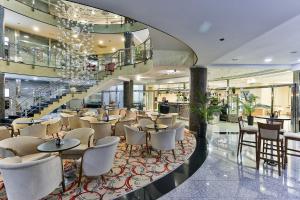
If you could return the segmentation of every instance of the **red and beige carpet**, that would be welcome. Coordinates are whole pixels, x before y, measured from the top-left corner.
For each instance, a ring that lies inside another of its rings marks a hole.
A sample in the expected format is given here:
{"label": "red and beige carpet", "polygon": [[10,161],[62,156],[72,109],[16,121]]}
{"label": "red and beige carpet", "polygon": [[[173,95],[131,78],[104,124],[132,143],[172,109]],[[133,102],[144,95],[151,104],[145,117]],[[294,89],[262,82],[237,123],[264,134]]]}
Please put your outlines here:
{"label": "red and beige carpet", "polygon": [[[82,179],[81,187],[77,187],[77,178],[69,179],[70,181],[66,187],[66,191],[62,194],[60,193],[61,189],[58,189],[44,199],[51,200],[90,200],[109,199],[113,199],[145,186],[158,179],[161,178],[174,170],[182,164],[189,158],[195,149],[196,145],[196,140],[194,136],[188,132],[185,132],[186,136],[183,143],[184,150],[180,144],[176,144],[176,157],[175,161],[172,152],[163,152],[160,159],[157,152],[153,151],[151,155],[147,155],[144,148],[143,150],[140,146],[133,147],[131,157],[129,157],[129,148],[126,152],[125,143],[123,142],[120,143],[117,150],[116,157],[112,171],[105,175],[105,183],[99,178],[90,179],[86,178]],[[74,164],[72,161],[65,161],[65,173],[68,175],[73,174],[74,177],[78,177],[78,174]],[[2,181],[1,180],[0,189],[0,200],[6,199],[5,189]]]}

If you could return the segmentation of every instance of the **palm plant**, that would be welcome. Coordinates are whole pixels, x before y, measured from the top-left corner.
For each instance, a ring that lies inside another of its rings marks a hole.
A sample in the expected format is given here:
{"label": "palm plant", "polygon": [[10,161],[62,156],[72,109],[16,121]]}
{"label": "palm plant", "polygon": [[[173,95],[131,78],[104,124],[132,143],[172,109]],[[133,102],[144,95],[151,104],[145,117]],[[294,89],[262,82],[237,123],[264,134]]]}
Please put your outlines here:
{"label": "palm plant", "polygon": [[245,114],[247,115],[248,125],[253,125],[254,118],[253,118],[252,114],[254,111],[256,107],[256,100],[258,97],[252,94],[249,94],[243,93],[245,100],[246,101],[242,102],[244,113]]}

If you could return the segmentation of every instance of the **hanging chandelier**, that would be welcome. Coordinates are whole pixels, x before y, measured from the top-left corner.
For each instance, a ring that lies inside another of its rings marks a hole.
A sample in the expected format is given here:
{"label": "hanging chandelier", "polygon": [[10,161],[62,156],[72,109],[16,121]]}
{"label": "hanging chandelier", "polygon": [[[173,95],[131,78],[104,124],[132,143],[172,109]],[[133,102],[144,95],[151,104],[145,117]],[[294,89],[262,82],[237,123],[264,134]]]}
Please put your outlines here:
{"label": "hanging chandelier", "polygon": [[57,18],[57,24],[59,31],[58,38],[57,36],[58,44],[57,53],[56,55],[58,64],[61,68],[59,75],[64,79],[72,80],[73,82],[94,79],[94,76],[96,72],[95,68],[90,67],[89,57],[93,54],[93,33],[92,35],[94,24],[81,16],[86,16],[86,13],[90,12],[90,8],[72,3],[71,4],[65,1],[59,0],[56,5],[55,10]]}

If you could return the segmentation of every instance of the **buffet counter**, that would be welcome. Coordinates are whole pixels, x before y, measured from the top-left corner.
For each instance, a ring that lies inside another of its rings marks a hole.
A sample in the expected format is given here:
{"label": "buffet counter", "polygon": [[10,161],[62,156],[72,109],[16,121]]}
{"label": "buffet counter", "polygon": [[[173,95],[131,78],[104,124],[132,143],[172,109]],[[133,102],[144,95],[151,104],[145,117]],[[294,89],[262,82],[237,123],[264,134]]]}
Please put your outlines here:
{"label": "buffet counter", "polygon": [[[185,101],[186,102],[168,102],[169,104],[170,109],[169,110],[170,113],[178,113],[178,117],[181,119],[184,119],[188,120],[189,116],[189,102]],[[158,106],[161,106],[159,105],[163,102],[161,102],[160,101]]]}

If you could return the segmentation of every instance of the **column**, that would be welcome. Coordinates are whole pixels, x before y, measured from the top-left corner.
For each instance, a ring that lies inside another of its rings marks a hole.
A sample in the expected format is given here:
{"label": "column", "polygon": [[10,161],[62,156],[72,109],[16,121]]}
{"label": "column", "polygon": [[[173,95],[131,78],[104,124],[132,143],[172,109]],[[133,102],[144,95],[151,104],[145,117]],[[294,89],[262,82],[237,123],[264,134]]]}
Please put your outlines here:
{"label": "column", "polygon": [[129,80],[131,81],[124,81],[124,91],[123,89],[124,93],[123,95],[124,101],[123,101],[124,103],[124,107],[127,107],[125,108],[130,109],[132,107],[133,101],[133,80]]}
{"label": "column", "polygon": [[4,120],[5,116],[5,77],[4,73],[0,73],[0,120]]}
{"label": "column", "polygon": [[300,112],[299,107],[300,109],[299,95],[299,91],[300,75],[300,71],[294,71],[293,74],[293,84],[291,88],[291,109],[291,130],[295,132],[299,132],[299,120]]}
{"label": "column", "polygon": [[4,7],[0,5],[0,42],[1,40],[0,45],[0,57],[2,57],[3,59],[4,55],[4,37],[5,36],[4,32],[5,34],[4,29],[5,31],[4,22]]}
{"label": "column", "polygon": [[[124,64],[127,65],[133,64],[133,53],[131,49],[133,45],[133,36],[132,32],[124,32],[124,46],[125,50],[124,55]],[[129,23],[130,18],[125,18],[125,23]]]}
{"label": "column", "polygon": [[[206,68],[202,66],[194,66],[190,68],[190,104],[193,105],[199,103],[199,97],[200,95],[204,95],[206,94],[207,86],[207,68]],[[200,126],[200,117],[195,113],[190,111],[189,114],[189,129],[196,132],[199,130]]]}

